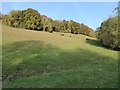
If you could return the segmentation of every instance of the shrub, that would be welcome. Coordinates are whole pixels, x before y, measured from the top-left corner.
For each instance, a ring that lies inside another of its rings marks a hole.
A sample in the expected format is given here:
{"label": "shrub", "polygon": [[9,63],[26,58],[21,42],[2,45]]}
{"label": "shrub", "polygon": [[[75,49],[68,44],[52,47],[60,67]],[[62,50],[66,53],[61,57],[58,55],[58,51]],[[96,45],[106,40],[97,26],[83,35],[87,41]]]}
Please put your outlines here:
{"label": "shrub", "polygon": [[97,36],[99,40],[100,38],[100,40],[105,47],[113,49],[120,49],[120,42],[118,40],[118,35],[120,35],[120,33],[118,33],[118,17],[117,16],[115,17],[111,17],[105,21],[102,22],[101,25],[97,31]]}

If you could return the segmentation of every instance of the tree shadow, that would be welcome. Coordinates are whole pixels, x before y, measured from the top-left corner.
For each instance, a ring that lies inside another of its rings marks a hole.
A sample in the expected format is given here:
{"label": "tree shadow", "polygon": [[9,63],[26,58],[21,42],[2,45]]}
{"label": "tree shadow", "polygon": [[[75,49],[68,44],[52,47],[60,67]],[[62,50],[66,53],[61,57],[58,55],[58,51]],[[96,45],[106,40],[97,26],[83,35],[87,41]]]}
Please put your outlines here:
{"label": "tree shadow", "polygon": [[87,40],[86,39],[86,43],[88,43],[88,44],[100,47],[103,47],[104,48],[102,44],[99,40],[91,39]]}
{"label": "tree shadow", "polygon": [[105,49],[111,50],[120,51],[120,48],[115,48],[117,49],[109,47],[104,45],[98,40],[92,39],[88,39],[90,40],[86,40],[86,44],[87,43],[91,45],[98,46],[96,47],[101,47]]}

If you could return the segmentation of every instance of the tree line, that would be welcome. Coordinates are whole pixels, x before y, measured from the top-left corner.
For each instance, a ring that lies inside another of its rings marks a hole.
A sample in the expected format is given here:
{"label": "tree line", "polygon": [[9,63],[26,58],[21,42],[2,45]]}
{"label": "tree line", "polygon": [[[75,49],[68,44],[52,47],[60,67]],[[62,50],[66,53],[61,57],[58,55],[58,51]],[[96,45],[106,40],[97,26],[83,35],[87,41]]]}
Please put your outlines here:
{"label": "tree line", "polygon": [[102,22],[100,27],[97,28],[96,33],[97,38],[100,40],[103,45],[104,46],[108,48],[110,48],[116,50],[120,50],[120,27],[119,29],[120,24],[119,19],[120,21],[120,13],[119,15],[120,11],[120,7],[116,7],[118,8],[115,8],[113,12],[115,12],[116,15],[112,17],[110,17],[106,20]]}
{"label": "tree line", "polygon": [[58,32],[68,33],[77,34],[81,34],[86,35],[91,37],[95,37],[95,31],[94,33],[93,29],[90,28],[82,23],[82,24],[79,23],[72,20],[69,21],[65,20],[53,20],[44,15],[42,15],[37,11],[31,8],[29,8],[25,10],[13,10],[8,13],[8,14],[3,16],[2,21],[3,23],[13,27],[17,27],[22,28],[33,30],[42,31],[50,32],[52,33],[53,31]]}
{"label": "tree line", "polygon": [[97,37],[105,47],[113,49],[120,50],[120,39],[119,41],[120,37],[120,34],[118,26],[119,26],[118,20],[119,16],[113,16],[115,17],[111,17],[101,23],[101,26],[99,28],[98,27],[96,31]]}

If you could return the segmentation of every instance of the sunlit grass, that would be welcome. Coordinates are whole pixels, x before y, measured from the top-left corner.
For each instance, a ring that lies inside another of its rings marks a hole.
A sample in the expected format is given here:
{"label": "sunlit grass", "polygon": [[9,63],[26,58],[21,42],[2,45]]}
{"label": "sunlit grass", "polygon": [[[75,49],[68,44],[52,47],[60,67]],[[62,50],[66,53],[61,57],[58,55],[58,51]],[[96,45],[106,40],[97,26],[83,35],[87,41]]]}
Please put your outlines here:
{"label": "sunlit grass", "polygon": [[82,35],[75,35],[67,33],[63,36],[60,35],[60,33],[54,32],[55,33],[42,32],[26,30],[13,28],[7,26],[3,26],[3,32],[2,30],[3,38],[3,45],[2,43],[3,49],[3,82],[3,87],[12,87],[16,88],[23,87],[86,87],[91,87],[95,88],[100,87],[117,87],[118,79],[118,71],[117,73],[118,67],[118,53],[117,51],[109,50],[103,47],[102,46],[97,40],[93,39],[89,40],[91,41],[86,41],[86,36]]}

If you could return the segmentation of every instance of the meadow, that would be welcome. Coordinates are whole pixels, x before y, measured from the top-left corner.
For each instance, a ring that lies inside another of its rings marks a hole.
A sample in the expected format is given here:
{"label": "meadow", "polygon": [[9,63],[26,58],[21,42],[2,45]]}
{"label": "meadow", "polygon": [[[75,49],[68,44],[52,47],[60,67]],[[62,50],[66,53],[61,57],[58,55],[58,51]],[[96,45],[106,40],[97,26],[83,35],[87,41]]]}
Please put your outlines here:
{"label": "meadow", "polygon": [[89,39],[91,40],[86,40],[86,36],[80,34],[74,35],[76,34],[65,33],[64,36],[61,36],[61,33],[57,32],[49,33],[50,32],[38,31],[26,30],[24,29],[14,28],[4,25],[2,25],[2,67],[3,88],[114,88],[118,87],[118,51],[108,49],[102,46],[100,42],[97,39],[93,38]]}

